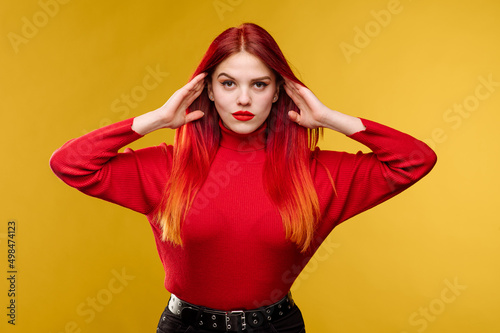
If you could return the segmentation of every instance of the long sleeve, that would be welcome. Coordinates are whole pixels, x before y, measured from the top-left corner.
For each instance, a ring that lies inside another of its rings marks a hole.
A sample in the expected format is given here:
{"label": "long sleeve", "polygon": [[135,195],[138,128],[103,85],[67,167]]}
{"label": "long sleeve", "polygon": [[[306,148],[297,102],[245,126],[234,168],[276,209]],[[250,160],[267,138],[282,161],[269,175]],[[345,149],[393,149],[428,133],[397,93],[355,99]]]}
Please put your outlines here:
{"label": "long sleeve", "polygon": [[[351,217],[375,206],[392,197],[411,186],[428,173],[433,167],[437,160],[435,153],[424,143],[406,134],[383,125],[362,118],[366,129],[351,135],[350,137],[370,148],[373,152],[352,154],[341,152],[316,150],[314,154],[313,175],[323,214],[322,223],[318,226],[317,235],[320,239],[324,239],[335,226]],[[334,183],[333,189],[326,169],[330,174]]]}
{"label": "long sleeve", "polygon": [[159,146],[146,148],[135,151],[128,148],[122,153],[118,152],[121,148],[142,137],[131,129],[133,119],[128,119],[91,132],[81,137],[69,141],[54,152],[50,160],[50,167],[57,176],[67,184],[86,194],[115,203],[146,215],[155,208],[161,197],[171,163],[171,148],[163,144]]}

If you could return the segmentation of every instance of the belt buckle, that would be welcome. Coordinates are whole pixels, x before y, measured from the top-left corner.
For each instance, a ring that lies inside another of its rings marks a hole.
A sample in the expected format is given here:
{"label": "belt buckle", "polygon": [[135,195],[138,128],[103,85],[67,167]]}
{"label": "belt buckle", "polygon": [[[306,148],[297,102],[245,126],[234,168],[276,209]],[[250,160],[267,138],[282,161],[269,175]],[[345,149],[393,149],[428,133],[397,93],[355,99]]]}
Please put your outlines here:
{"label": "belt buckle", "polygon": [[238,310],[234,311],[230,311],[225,313],[226,327],[226,331],[228,331],[232,328],[230,323],[230,319],[229,315],[234,315],[232,314],[240,315],[241,321],[241,327],[243,331],[246,330],[246,321],[245,312],[241,310]]}

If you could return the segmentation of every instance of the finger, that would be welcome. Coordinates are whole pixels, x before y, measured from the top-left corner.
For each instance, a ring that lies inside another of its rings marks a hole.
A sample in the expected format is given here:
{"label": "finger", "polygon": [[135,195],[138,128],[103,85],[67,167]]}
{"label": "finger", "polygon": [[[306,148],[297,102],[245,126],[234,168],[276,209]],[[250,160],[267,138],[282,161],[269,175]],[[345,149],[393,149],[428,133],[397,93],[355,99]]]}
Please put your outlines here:
{"label": "finger", "polygon": [[299,84],[295,82],[288,79],[285,79],[285,86],[287,86],[293,92],[298,94],[300,89],[302,86]]}
{"label": "finger", "polygon": [[293,89],[288,85],[284,85],[285,92],[286,92],[291,99],[295,102],[297,102],[297,98],[299,97]]}
{"label": "finger", "polygon": [[200,74],[199,74],[186,84],[182,89],[185,93],[186,94],[188,94],[194,91],[196,92],[197,91],[204,87],[205,84],[204,79],[206,77],[207,73],[202,73]]}
{"label": "finger", "polygon": [[204,86],[204,84],[198,83],[198,85],[197,85],[190,90],[185,97],[187,101],[188,106],[189,105],[202,93]]}
{"label": "finger", "polygon": [[293,81],[288,78],[283,79],[285,80],[285,84],[289,86],[289,87],[293,87],[294,81]]}
{"label": "finger", "polygon": [[293,92],[293,87],[291,81],[287,79],[285,79],[285,84],[283,85],[288,94],[294,93]]}
{"label": "finger", "polygon": [[298,124],[300,123],[300,113],[299,115],[296,111],[292,111],[292,110],[288,112],[288,115],[290,119],[294,122]]}
{"label": "finger", "polygon": [[208,75],[206,74],[208,73],[204,72],[202,73],[201,73],[194,77],[190,82],[191,83],[194,85],[195,85],[201,81],[203,81],[203,79]]}
{"label": "finger", "polygon": [[[183,106],[187,107],[197,98],[198,98],[203,91],[205,84],[206,83],[202,80],[206,75],[207,74],[203,73],[194,78],[193,80],[199,80],[194,86],[190,87],[186,86],[187,89],[190,89],[184,92],[184,96],[183,97],[184,101]],[[192,80],[189,84],[193,83]]]}
{"label": "finger", "polygon": [[186,115],[185,119],[185,123],[188,123],[199,119],[203,117],[205,113],[200,110],[196,110],[196,111],[191,112],[187,114]]}
{"label": "finger", "polygon": [[299,109],[304,110],[307,108],[307,104],[303,97],[304,96],[299,95],[296,91],[289,87],[288,88],[290,90],[286,90],[287,88],[285,88],[286,92],[297,106]]}
{"label": "finger", "polygon": [[300,89],[303,87],[291,81],[288,82],[290,83],[285,84],[285,89],[287,93],[295,101],[302,100],[305,98],[304,97],[301,93]]}

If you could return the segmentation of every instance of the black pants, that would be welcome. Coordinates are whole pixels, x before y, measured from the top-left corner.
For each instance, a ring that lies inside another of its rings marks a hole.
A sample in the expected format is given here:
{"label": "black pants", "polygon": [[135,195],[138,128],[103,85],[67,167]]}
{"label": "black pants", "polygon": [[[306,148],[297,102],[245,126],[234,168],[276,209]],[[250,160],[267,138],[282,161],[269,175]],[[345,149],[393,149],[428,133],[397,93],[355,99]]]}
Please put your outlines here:
{"label": "black pants", "polygon": [[[244,332],[253,333],[305,333],[305,328],[302,315],[298,307],[294,304],[293,310],[284,317],[274,321],[268,325],[258,328],[252,328],[248,327]],[[175,315],[166,307],[161,316],[157,329],[157,333],[187,333],[191,332],[200,333],[213,333],[213,331],[204,330],[200,330],[188,325],[184,324],[180,318],[176,315]]]}

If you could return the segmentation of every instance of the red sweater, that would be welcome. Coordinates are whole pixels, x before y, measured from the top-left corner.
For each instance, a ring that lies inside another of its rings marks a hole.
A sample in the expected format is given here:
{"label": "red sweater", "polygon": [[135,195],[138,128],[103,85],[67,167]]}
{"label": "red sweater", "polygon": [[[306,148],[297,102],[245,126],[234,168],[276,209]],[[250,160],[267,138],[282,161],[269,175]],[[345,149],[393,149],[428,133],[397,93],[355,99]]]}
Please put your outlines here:
{"label": "red sweater", "polygon": [[[265,193],[262,181],[262,172],[266,153],[263,141],[251,139],[264,135],[262,131],[248,135],[239,135],[222,127],[222,139],[207,179],[196,198],[183,226],[183,248],[161,241],[161,229],[153,221],[152,213],[159,203],[171,169],[173,147],[164,144],[135,151],[127,149],[121,154],[117,150],[142,137],[131,129],[133,118],[100,129],[66,143],[53,154],[50,164],[56,175],[69,185],[85,193],[123,206],[146,215],[153,230],[159,255],[165,270],[165,288],[187,302],[222,310],[255,308],[278,300],[285,295],[308,260],[333,228],[343,221],[386,200],[412,185],[430,171],[436,162],[436,156],[428,146],[408,135],[374,122],[362,120],[367,129],[349,136],[370,148],[374,152],[366,154],[316,150],[311,168],[323,218],[316,231],[315,241],[309,253],[301,254],[293,243],[286,240],[279,212]],[[335,183],[336,195],[324,168],[329,170]]]}

